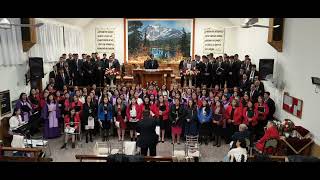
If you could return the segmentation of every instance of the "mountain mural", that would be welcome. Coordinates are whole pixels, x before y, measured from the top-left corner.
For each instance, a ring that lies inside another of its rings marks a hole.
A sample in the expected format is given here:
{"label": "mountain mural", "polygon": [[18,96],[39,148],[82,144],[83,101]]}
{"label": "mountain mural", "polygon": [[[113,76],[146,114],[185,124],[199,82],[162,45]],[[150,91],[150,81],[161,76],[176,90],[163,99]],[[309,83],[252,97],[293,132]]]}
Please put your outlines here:
{"label": "mountain mural", "polygon": [[149,25],[145,27],[142,31],[142,32],[146,32],[146,37],[149,41],[164,40],[168,39],[181,38],[183,34],[182,30],[178,30],[173,28],[163,27],[159,24],[155,25]]}

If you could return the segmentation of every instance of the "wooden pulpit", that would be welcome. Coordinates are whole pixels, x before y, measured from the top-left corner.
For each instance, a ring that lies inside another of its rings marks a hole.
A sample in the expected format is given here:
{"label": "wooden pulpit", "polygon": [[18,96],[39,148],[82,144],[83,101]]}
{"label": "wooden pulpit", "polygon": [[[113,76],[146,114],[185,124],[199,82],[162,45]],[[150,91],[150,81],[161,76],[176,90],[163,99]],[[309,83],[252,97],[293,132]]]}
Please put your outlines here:
{"label": "wooden pulpit", "polygon": [[172,75],[173,71],[171,68],[159,69],[146,69],[136,68],[138,69],[133,69],[134,81],[135,83],[139,83],[144,87],[146,87],[147,83],[148,82],[155,81],[157,82],[159,87],[161,88],[162,84],[163,86],[165,83],[168,88],[170,87],[172,82],[171,77],[171,73]]}

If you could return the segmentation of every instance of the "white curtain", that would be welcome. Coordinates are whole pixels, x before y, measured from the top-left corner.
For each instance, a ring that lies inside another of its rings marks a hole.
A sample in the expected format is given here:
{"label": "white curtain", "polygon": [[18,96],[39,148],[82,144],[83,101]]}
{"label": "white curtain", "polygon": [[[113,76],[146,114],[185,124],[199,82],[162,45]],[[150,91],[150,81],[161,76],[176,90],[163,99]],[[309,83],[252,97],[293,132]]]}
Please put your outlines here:
{"label": "white curtain", "polygon": [[[45,23],[44,25],[37,29],[37,44],[34,45],[28,52],[28,56],[31,57],[42,57],[44,62],[51,62],[58,61],[60,56],[64,53],[63,29],[63,27],[55,24],[51,24]],[[36,23],[40,23],[42,21],[36,19]]]}
{"label": "white curtain", "polygon": [[[10,65],[21,64],[25,63],[26,59],[26,57],[23,52],[22,42],[21,27],[15,26],[11,27],[13,28],[7,29],[0,29],[0,65]],[[18,18],[8,18],[11,23],[16,24],[20,24],[20,19]]]}
{"label": "white curtain", "polygon": [[80,54],[83,52],[84,46],[84,36],[82,31],[77,29],[68,27],[64,27],[64,33],[65,49],[65,53],[76,53]]}

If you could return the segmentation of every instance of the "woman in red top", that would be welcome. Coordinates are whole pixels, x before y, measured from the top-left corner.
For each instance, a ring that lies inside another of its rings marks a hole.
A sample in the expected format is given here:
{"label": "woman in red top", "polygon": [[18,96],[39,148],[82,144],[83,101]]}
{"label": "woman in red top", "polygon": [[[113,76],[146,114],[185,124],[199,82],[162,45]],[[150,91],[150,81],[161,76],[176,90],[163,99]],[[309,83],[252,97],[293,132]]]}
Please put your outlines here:
{"label": "woman in red top", "polygon": [[63,113],[65,115],[67,115],[69,113],[71,106],[71,101],[69,93],[66,93],[64,94],[65,98],[63,105],[64,108]]}
{"label": "woman in red top", "polygon": [[242,122],[242,109],[239,105],[238,101],[235,99],[233,99],[231,103],[226,109],[225,114],[225,118],[227,122],[226,127],[226,139],[227,143],[229,143],[231,139],[231,137],[234,133],[235,132],[239,129],[238,127]]}
{"label": "woman in red top", "polygon": [[[130,135],[131,141],[136,140],[137,138],[136,130],[136,126],[137,122],[141,120],[142,112],[141,106],[140,106],[136,103],[136,99],[133,97],[131,100],[130,104],[127,107],[126,111],[127,119],[128,121],[127,126],[130,131]],[[133,136],[134,134],[134,138]]]}
{"label": "woman in red top", "polygon": [[264,96],[260,96],[258,97],[258,101],[259,102],[255,103],[254,108],[258,113],[258,119],[257,132],[261,132],[258,134],[257,133],[258,138],[262,137],[263,134],[260,133],[263,132],[265,125],[266,127],[267,122],[266,118],[269,112],[269,110],[268,105],[264,102],[263,97]]}
{"label": "woman in red top", "polygon": [[258,112],[254,109],[252,101],[248,101],[247,105],[248,106],[243,108],[243,124],[246,124],[248,126],[248,130],[252,133],[250,133],[252,140],[251,142],[254,142],[255,138],[255,134],[257,133],[256,125],[258,124]]}
{"label": "woman in red top", "polygon": [[[65,132],[65,140],[64,144],[61,148],[61,149],[66,148],[67,142],[68,144],[69,137],[71,134],[72,140],[72,148],[75,148],[75,136],[74,132],[75,132],[78,132],[79,130],[80,117],[79,114],[76,113],[74,108],[71,108],[70,113],[65,116],[64,118],[66,130],[68,132]],[[74,129],[74,131],[73,133],[70,129]]]}
{"label": "woman in red top", "polygon": [[40,101],[40,105],[41,109],[44,108],[45,104],[46,106],[47,99],[49,95],[49,91],[48,90],[44,90],[43,96]]}
{"label": "woman in red top", "polygon": [[76,112],[76,113],[81,114],[81,113],[83,109],[83,103],[79,100],[78,96],[74,96],[73,98],[73,102],[72,102],[70,107],[73,108],[75,108]]}
{"label": "woman in red top", "polygon": [[126,107],[124,103],[123,103],[121,98],[117,96],[116,103],[113,108],[114,111],[113,115],[114,119],[114,123],[119,123],[119,126],[115,126],[117,127],[118,141],[124,141],[124,137],[125,133],[127,119],[126,118]]}
{"label": "woman in red top", "polygon": [[159,119],[160,123],[160,127],[161,133],[159,137],[159,141],[160,141],[160,139],[163,144],[164,142],[165,131],[168,129],[169,125],[169,106],[166,102],[165,104],[164,97],[161,95],[160,94],[158,103],[156,105],[156,110],[157,108],[156,115]]}

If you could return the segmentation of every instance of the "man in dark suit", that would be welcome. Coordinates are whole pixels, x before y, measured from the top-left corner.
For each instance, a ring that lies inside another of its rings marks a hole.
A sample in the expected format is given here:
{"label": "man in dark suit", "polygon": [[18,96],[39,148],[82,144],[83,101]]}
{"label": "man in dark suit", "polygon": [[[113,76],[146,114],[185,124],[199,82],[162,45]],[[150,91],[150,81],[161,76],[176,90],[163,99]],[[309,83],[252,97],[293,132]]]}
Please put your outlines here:
{"label": "man in dark suit", "polygon": [[242,80],[240,82],[239,90],[240,88],[240,93],[245,93],[243,92],[249,91],[250,83],[249,82],[246,74],[243,74],[242,76]]}
{"label": "man in dark suit", "polygon": [[58,74],[57,66],[55,64],[53,67],[53,72],[52,70],[49,74],[49,80],[53,78],[54,80]]}
{"label": "man in dark suit", "polygon": [[[111,55],[110,57],[109,55],[109,59],[105,65],[106,70],[107,69],[110,69],[115,68],[115,70],[120,72],[120,64],[118,60],[113,58],[115,57]],[[112,83],[111,82],[109,78],[106,78],[106,83],[108,84]]]}
{"label": "man in dark suit", "polygon": [[67,62],[70,66],[70,64],[74,57],[74,54],[69,53],[68,56],[68,60],[67,58],[65,62]]}
{"label": "man in dark suit", "polygon": [[273,120],[273,116],[275,112],[276,108],[275,106],[275,102],[270,98],[270,92],[266,92],[268,91],[264,92],[264,98],[267,105],[269,109],[269,112],[266,119],[269,120]]}
{"label": "man in dark suit", "polygon": [[60,68],[59,70],[59,74],[56,76],[55,83],[56,88],[55,86],[55,88],[60,91],[63,91],[63,87],[64,85],[68,85],[69,79],[68,75],[65,73],[63,68]]}
{"label": "man in dark suit", "polygon": [[155,119],[153,119],[150,115],[150,111],[148,110],[144,110],[143,113],[143,120],[138,122],[137,124],[136,131],[140,134],[137,141],[137,146],[141,148],[141,153],[143,156],[147,156],[148,154],[148,148],[149,150],[149,155],[152,156],[156,156],[156,146],[158,142],[158,136],[155,131],[157,123]]}
{"label": "man in dark suit", "polygon": [[78,86],[79,86],[83,85],[82,81],[83,77],[83,60],[78,58],[78,54],[75,54],[75,56],[71,64],[73,64],[70,67],[72,73],[73,79],[73,85]]}
{"label": "man in dark suit", "polygon": [[87,55],[86,60],[87,61],[83,62],[83,72],[84,82],[84,86],[92,86],[94,79],[93,81],[94,77],[94,67],[92,62],[91,59],[90,55]]}
{"label": "man in dark suit", "polygon": [[263,96],[265,91],[263,83],[259,80],[255,80],[254,84],[255,84],[256,91],[258,92],[260,96]]}
{"label": "man in dark suit", "polygon": [[219,88],[223,88],[224,84],[224,78],[223,80],[224,74],[224,63],[222,61],[222,56],[218,56],[220,57],[217,57],[217,60],[215,64],[214,63],[214,68],[213,68],[215,75],[215,80],[214,84],[219,86]]}
{"label": "man in dark suit", "polygon": [[197,70],[201,73],[197,74],[196,79],[196,87],[201,87],[202,81],[203,71],[204,67],[204,63],[201,61],[200,60],[200,56],[196,55],[195,56],[196,66],[196,70]]}
{"label": "man in dark suit", "polygon": [[59,60],[60,61],[56,64],[57,68],[57,69],[64,68],[65,61],[63,57],[60,57]]}
{"label": "man in dark suit", "polygon": [[247,74],[247,75],[249,79],[249,80],[252,84],[254,81],[255,76],[261,77],[259,76],[259,72],[256,70],[256,66],[254,63],[251,67],[250,73],[249,71]]}
{"label": "man in dark suit", "polygon": [[154,55],[152,54],[148,55],[150,56],[150,59],[149,59],[144,62],[144,68],[147,69],[158,69],[159,65],[157,60],[154,59]]}
{"label": "man in dark suit", "polygon": [[258,91],[256,91],[255,85],[252,83],[250,87],[250,92],[248,93],[250,98],[253,103],[256,103],[258,101],[258,97],[259,95]]}
{"label": "man in dark suit", "polygon": [[212,67],[211,63],[209,63],[207,56],[202,56],[203,68],[203,75],[202,77],[204,81],[203,80],[203,85],[206,85],[207,88],[210,88],[212,83],[213,76],[212,75]]}

